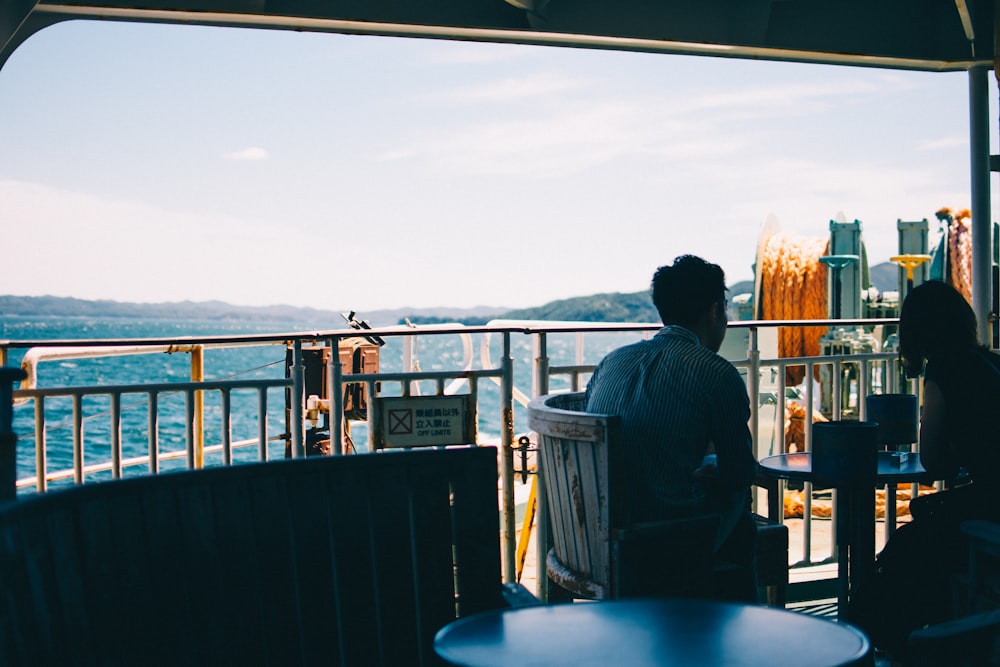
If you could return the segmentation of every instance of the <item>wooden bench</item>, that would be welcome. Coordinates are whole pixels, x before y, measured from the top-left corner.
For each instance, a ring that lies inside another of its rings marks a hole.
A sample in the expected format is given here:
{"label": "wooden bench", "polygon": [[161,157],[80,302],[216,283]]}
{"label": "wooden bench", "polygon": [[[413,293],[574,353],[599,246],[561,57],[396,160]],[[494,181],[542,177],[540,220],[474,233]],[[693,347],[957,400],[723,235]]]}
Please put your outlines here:
{"label": "wooden bench", "polygon": [[457,617],[506,605],[505,593],[522,599],[526,593],[501,584],[496,449],[485,447],[429,451],[394,452],[252,464],[91,484],[6,503],[0,510],[0,663],[13,665],[112,664],[437,665],[432,643],[436,631]]}
{"label": "wooden bench", "polygon": [[[621,426],[619,417],[585,413],[585,392],[540,396],[528,405],[528,424],[539,436],[539,463],[549,509],[553,546],[546,559],[546,571],[551,580],[580,598],[605,599],[648,594],[697,595],[706,592],[706,585],[716,574],[712,561],[714,538],[719,518],[712,515],[629,526],[622,488],[620,453]],[[783,525],[758,517],[758,584],[768,588],[768,602],[783,607],[788,577],[788,530]],[[780,499],[774,497],[768,507],[780,506]]]}

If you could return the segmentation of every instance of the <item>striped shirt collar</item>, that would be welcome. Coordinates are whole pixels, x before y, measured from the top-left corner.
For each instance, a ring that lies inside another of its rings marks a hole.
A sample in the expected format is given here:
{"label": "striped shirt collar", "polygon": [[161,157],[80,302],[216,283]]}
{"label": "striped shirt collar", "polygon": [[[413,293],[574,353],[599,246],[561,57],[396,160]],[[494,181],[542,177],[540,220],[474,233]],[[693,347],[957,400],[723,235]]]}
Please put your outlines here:
{"label": "striped shirt collar", "polygon": [[656,335],[661,336],[677,337],[686,339],[700,347],[701,345],[701,341],[695,333],[689,329],[680,325],[667,325],[662,328],[659,331]]}

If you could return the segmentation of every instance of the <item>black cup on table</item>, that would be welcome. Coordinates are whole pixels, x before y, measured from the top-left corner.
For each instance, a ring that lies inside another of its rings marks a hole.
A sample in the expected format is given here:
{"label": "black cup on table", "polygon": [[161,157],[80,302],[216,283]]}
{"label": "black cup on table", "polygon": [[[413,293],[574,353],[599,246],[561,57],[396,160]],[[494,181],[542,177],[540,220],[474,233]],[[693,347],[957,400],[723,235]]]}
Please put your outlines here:
{"label": "black cup on table", "polygon": [[867,420],[877,422],[879,426],[878,444],[887,446],[908,445],[916,442],[918,438],[918,427],[919,423],[917,397],[912,394],[871,394],[866,397],[866,410]]}
{"label": "black cup on table", "polygon": [[873,484],[877,469],[877,454],[879,443],[879,424],[872,421],[832,421],[814,423],[812,427],[812,471],[815,477],[836,486],[842,485]]}

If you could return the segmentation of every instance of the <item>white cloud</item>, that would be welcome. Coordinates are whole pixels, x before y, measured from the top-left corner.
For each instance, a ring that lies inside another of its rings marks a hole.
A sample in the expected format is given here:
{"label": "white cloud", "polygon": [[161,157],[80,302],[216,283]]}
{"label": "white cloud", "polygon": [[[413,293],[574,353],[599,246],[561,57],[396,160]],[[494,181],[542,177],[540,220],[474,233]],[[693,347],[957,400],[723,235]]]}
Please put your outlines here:
{"label": "white cloud", "polygon": [[739,108],[750,110],[757,109],[766,109],[769,114],[776,108],[782,108],[791,113],[807,102],[831,100],[841,102],[846,98],[860,95],[883,94],[887,92],[882,83],[864,79],[850,79],[831,83],[782,84],[770,85],[749,85],[743,88],[720,93],[714,92],[693,95],[680,100],[677,107],[680,111],[687,112],[715,109],[728,110]]}
{"label": "white cloud", "polygon": [[480,43],[473,44],[465,42],[437,43],[430,39],[426,46],[421,44],[424,60],[434,66],[445,65],[479,65],[499,63],[532,56],[533,52],[537,53],[542,47],[519,45]]}
{"label": "white cloud", "polygon": [[543,72],[501,79],[474,86],[467,86],[449,91],[436,97],[448,101],[471,102],[496,102],[536,98],[583,89],[589,84],[585,80]]}
{"label": "white cloud", "polygon": [[387,149],[373,155],[372,159],[377,162],[388,162],[408,159],[409,158],[414,157],[414,150],[403,148],[396,148],[394,149]]}
{"label": "white cloud", "polygon": [[408,158],[425,160],[443,170],[458,168],[464,172],[490,175],[530,175],[538,179],[571,175],[615,159],[632,159],[654,156],[673,161],[684,160],[684,171],[691,170],[690,160],[705,162],[779,146],[783,119],[800,117],[849,104],[860,104],[859,99],[913,87],[909,80],[890,77],[852,77],[844,80],[763,84],[758,81],[728,86],[725,91],[689,89],[682,95],[657,89],[634,91],[624,98],[616,95],[614,85],[598,77],[590,78],[539,72],[515,78],[503,78],[426,98],[437,104],[442,99],[484,104],[484,111],[453,116],[458,122],[421,126],[395,140],[393,146],[376,155],[379,160]]}
{"label": "white cloud", "polygon": [[969,141],[968,137],[953,136],[951,137],[943,137],[938,139],[925,141],[920,143],[916,149],[920,151],[932,151],[956,148],[968,149]]}
{"label": "white cloud", "polygon": [[245,161],[255,161],[266,160],[270,158],[270,154],[265,148],[259,147],[248,147],[240,150],[224,154],[223,157],[228,160]]}

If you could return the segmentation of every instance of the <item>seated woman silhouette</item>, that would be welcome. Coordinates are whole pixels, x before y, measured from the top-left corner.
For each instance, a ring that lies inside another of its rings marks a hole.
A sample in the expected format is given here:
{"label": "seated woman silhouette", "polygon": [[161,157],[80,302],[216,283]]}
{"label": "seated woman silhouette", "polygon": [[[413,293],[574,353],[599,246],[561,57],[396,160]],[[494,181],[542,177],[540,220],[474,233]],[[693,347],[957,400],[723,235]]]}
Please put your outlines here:
{"label": "seated woman silhouette", "polygon": [[960,526],[967,519],[1000,520],[1000,502],[995,501],[1000,487],[1000,356],[978,343],[976,315],[960,292],[943,282],[929,281],[911,290],[902,307],[899,326],[900,354],[907,377],[923,376],[923,400],[919,437],[920,461],[933,479],[946,480],[946,491],[916,497],[910,504],[912,522],[902,525],[879,555],[875,578],[870,589],[859,592],[855,622],[869,633],[874,644],[892,654],[905,654],[906,639],[911,631],[952,617],[952,575],[968,566]]}

